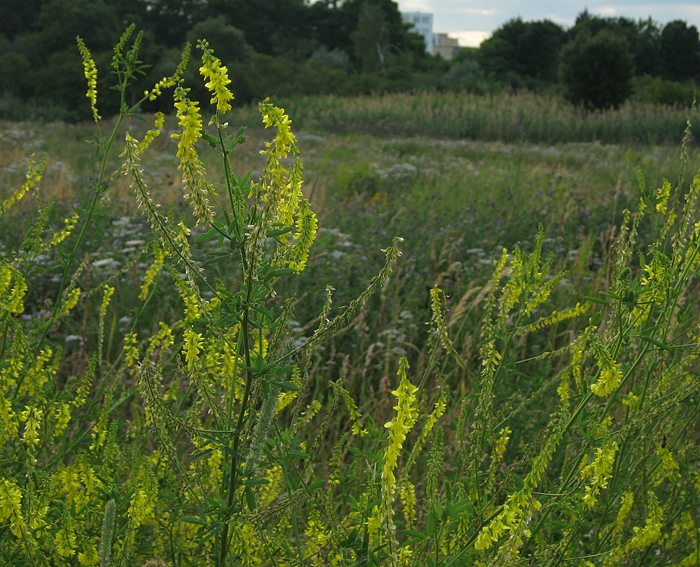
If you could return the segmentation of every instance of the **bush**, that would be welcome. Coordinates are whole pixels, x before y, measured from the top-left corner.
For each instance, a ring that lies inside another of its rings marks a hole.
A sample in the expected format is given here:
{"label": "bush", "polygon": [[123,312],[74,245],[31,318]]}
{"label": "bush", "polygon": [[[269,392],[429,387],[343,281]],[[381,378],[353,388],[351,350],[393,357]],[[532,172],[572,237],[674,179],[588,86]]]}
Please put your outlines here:
{"label": "bush", "polygon": [[609,31],[603,30],[592,37],[583,31],[574,40],[563,48],[560,76],[566,90],[566,94],[569,100],[588,109],[598,109],[617,108],[631,95],[631,81],[633,74],[633,60],[626,42]]}
{"label": "bush", "polygon": [[641,102],[687,108],[691,107],[696,96],[698,86],[694,83],[682,83],[663,79],[659,77],[653,77],[645,75],[633,80],[634,99]]}

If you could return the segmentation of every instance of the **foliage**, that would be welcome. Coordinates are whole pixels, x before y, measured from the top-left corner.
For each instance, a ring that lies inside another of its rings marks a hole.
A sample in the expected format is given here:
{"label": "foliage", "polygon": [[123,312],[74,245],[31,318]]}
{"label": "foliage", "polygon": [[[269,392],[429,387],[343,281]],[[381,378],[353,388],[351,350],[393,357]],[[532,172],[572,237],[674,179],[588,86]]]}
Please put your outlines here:
{"label": "foliage", "polygon": [[[486,94],[517,89],[559,94],[562,90],[557,72],[564,47],[583,33],[592,37],[604,30],[626,40],[634,63],[634,74],[683,82],[698,79],[698,36],[696,28],[678,20],[662,26],[650,19],[635,21],[625,18],[606,18],[583,11],[568,30],[548,20],[538,21],[509,20],[478,48],[464,48],[449,62],[427,54],[423,41],[402,18],[395,0],[358,0],[306,2],[302,0],[213,0],[206,2],[195,0],[98,0],[33,0],[25,2],[8,1],[7,17],[0,23],[0,117],[9,118],[22,117],[79,121],[91,117],[84,105],[74,70],[77,59],[70,38],[80,34],[90,46],[100,73],[108,79],[110,52],[121,22],[133,22],[145,31],[140,52],[151,65],[143,68],[136,89],[145,90],[175,64],[184,39],[193,42],[204,36],[224,59],[241,65],[241,74],[233,78],[237,105],[254,102],[270,95],[286,97],[333,93],[343,95],[447,90]],[[101,111],[107,118],[120,112],[114,101],[105,100]],[[168,111],[168,105],[157,99],[143,108],[149,111]],[[205,94],[194,82],[192,96],[197,100]],[[46,84],[53,85],[50,101],[42,93]]]}
{"label": "foliage", "polygon": [[659,43],[663,77],[673,81],[684,81],[690,79],[700,79],[700,39],[697,28],[679,20],[669,22],[665,25],[660,37]]}
{"label": "foliage", "polygon": [[532,86],[556,82],[559,62],[559,53],[564,41],[565,34],[562,28],[549,20],[525,22],[518,18],[507,22],[494,31],[492,35],[481,44],[479,51],[479,60],[485,72],[514,86]]}
{"label": "foliage", "polygon": [[592,36],[582,32],[574,41],[566,45],[562,53],[561,76],[568,97],[573,103],[592,109],[618,108],[631,95],[631,81],[633,73],[633,62],[626,41],[608,31],[604,30]]}

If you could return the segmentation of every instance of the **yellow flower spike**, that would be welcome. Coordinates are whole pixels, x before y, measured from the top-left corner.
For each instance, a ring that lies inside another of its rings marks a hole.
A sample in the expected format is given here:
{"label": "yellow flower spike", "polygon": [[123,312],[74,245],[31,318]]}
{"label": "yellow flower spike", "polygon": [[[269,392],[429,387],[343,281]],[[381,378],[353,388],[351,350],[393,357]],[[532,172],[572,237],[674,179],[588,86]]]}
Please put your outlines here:
{"label": "yellow flower spike", "polygon": [[150,494],[145,488],[141,487],[134,492],[131,498],[129,508],[127,514],[131,526],[134,530],[145,524],[155,521],[153,513],[154,503],[156,498],[156,494]]}
{"label": "yellow flower spike", "polygon": [[137,332],[132,331],[125,335],[123,347],[123,351],[127,368],[134,370],[139,360]]}
{"label": "yellow flower spike", "polygon": [[660,460],[660,464],[654,475],[653,484],[655,488],[661,485],[667,480],[674,482],[680,478],[679,467],[670,450],[666,447],[658,447],[656,451],[656,455]]}
{"label": "yellow flower spike", "polygon": [[24,312],[24,298],[28,290],[26,281],[21,273],[13,267],[8,264],[0,264],[0,313],[6,311],[13,315],[19,315]]}
{"label": "yellow flower spike", "polygon": [[164,89],[175,87],[182,79],[189,63],[191,52],[191,44],[187,43],[181,55],[181,59],[173,75],[163,78],[157,82],[151,90],[144,91],[144,97],[150,101],[154,101],[161,96]]}
{"label": "yellow flower spike", "polygon": [[198,224],[208,226],[213,220],[213,212],[210,206],[208,198],[209,187],[206,182],[204,168],[195,146],[202,134],[202,121],[198,102],[188,99],[188,89],[178,87],[175,91],[175,106],[179,125],[182,129],[181,133],[171,135],[171,137],[178,140],[178,147],[176,155],[179,159],[179,168],[182,172],[183,184],[185,188],[185,199],[191,205]]}
{"label": "yellow flower spike", "polygon": [[75,213],[70,217],[64,219],[64,226],[62,230],[54,234],[49,242],[44,246],[44,250],[48,250],[57,246],[63,242],[73,231],[77,225],[79,218],[79,213]]}
{"label": "yellow flower spike", "polygon": [[311,209],[306,201],[302,201],[299,216],[296,222],[296,242],[292,250],[292,256],[289,262],[289,267],[293,269],[298,273],[302,272],[305,268],[309,257],[310,251],[316,237],[318,226],[317,216]]}
{"label": "yellow flower spike", "polygon": [[28,193],[36,188],[41,180],[46,166],[46,158],[42,159],[37,162],[33,154],[28,160],[27,171],[25,175],[25,180],[21,187],[6,199],[0,203],[0,217],[24,197]]}
{"label": "yellow flower spike", "polygon": [[671,183],[667,180],[665,178],[662,184],[657,190],[656,195],[656,202],[655,207],[656,211],[664,215],[666,215],[668,212],[667,206],[671,191]]}
{"label": "yellow flower spike", "polygon": [[184,333],[182,352],[185,357],[188,369],[192,369],[195,363],[198,359],[203,347],[203,337],[201,333],[197,333],[191,329],[186,329]]}
{"label": "yellow flower spike", "polygon": [[141,287],[138,297],[139,300],[143,301],[147,298],[154,281],[164,264],[166,254],[164,248],[156,244],[154,245],[153,262],[144,276],[144,282]]}
{"label": "yellow flower spike", "polygon": [[613,393],[618,387],[622,381],[623,375],[618,365],[604,346],[598,342],[594,342],[592,346],[600,371],[599,378],[597,382],[591,385],[590,389],[597,397],[606,397]]}
{"label": "yellow flower spike", "polygon": [[416,502],[415,485],[408,480],[403,479],[400,484],[400,499],[404,517],[407,528],[412,529],[415,524],[417,515],[416,512]]}
{"label": "yellow flower spike", "polygon": [[623,535],[625,522],[634,503],[634,494],[630,491],[625,491],[622,495],[620,501],[620,507],[617,514],[614,532],[616,539],[618,539]]}
{"label": "yellow flower spike", "polygon": [[71,557],[75,554],[77,543],[77,537],[70,523],[68,523],[57,531],[54,541],[58,555],[65,558]]}
{"label": "yellow flower spike", "polygon": [[209,48],[207,40],[200,40],[196,46],[202,51],[202,65],[199,69],[199,71],[206,81],[205,86],[213,95],[209,103],[216,105],[216,116],[214,121],[219,126],[218,115],[222,114],[231,109],[230,101],[235,97],[227,87],[231,82],[228,76],[228,71],[226,67],[222,65],[220,60],[213,55],[213,50]]}
{"label": "yellow flower spike", "polygon": [[606,488],[611,477],[618,448],[617,442],[612,442],[596,449],[596,455],[593,461],[581,470],[580,475],[583,480],[590,479],[590,483],[585,488],[585,492],[583,498],[584,505],[588,508],[594,508],[600,491]]}
{"label": "yellow flower spike", "polygon": [[116,289],[113,286],[105,285],[103,289],[103,299],[101,303],[100,310],[100,319],[104,319],[107,315],[107,311],[111,302],[111,299]]}
{"label": "yellow flower spike", "polygon": [[93,58],[89,50],[80,36],[76,36],[76,40],[80,54],[82,58],[85,79],[87,80],[87,89],[86,96],[89,100],[94,121],[97,122],[101,119],[97,109],[97,69]]}
{"label": "yellow flower spike", "polygon": [[61,316],[65,316],[73,310],[77,304],[80,298],[81,294],[81,288],[72,288],[66,295],[61,313]]}
{"label": "yellow flower spike", "polygon": [[394,408],[396,413],[393,419],[385,424],[385,428],[389,429],[389,440],[384,455],[381,479],[381,491],[383,511],[387,540],[395,542],[393,515],[393,506],[397,485],[395,473],[401,451],[408,434],[415,424],[419,416],[417,394],[418,388],[407,379],[408,361],[402,357],[399,363],[399,369],[397,374],[400,378],[399,387],[391,393],[397,398],[397,404]]}
{"label": "yellow flower spike", "polygon": [[25,523],[22,513],[22,492],[14,480],[0,478],[0,525],[4,525],[9,521],[10,527],[10,531],[15,537],[20,538],[24,537]]}
{"label": "yellow flower spike", "polygon": [[199,109],[199,103],[188,98],[188,90],[178,86],[175,92],[175,101],[174,105],[177,112],[178,123],[182,130],[181,134],[172,134],[171,136],[178,141],[177,157],[180,158],[181,163],[189,163],[198,159],[198,155],[195,148],[195,144],[201,136],[202,125],[202,121]]}
{"label": "yellow flower spike", "polygon": [[644,526],[632,528],[634,535],[627,543],[624,550],[626,555],[636,550],[640,551],[644,550],[658,541],[661,537],[663,522],[663,511],[655,494],[650,491],[647,496],[647,516]]}
{"label": "yellow flower spike", "polygon": [[82,544],[81,550],[78,554],[78,560],[79,564],[83,566],[90,567],[99,565],[99,556],[96,545],[90,542]]}
{"label": "yellow flower spike", "polygon": [[40,432],[43,415],[43,410],[38,408],[34,408],[27,406],[24,411],[20,414],[20,418],[25,422],[25,427],[22,439],[26,445],[32,448],[36,448],[40,441]]}
{"label": "yellow flower spike", "polygon": [[165,115],[161,112],[156,112],[154,120],[154,128],[148,130],[145,135],[143,140],[139,144],[137,148],[137,153],[140,154],[144,152],[161,133],[164,123]]}

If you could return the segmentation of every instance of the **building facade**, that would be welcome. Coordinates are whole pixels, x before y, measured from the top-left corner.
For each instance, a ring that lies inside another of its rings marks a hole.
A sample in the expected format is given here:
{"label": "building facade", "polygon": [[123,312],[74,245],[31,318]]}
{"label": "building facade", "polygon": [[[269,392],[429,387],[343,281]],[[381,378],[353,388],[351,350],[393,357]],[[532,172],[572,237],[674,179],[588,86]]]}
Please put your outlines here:
{"label": "building facade", "polygon": [[460,47],[457,39],[451,37],[446,33],[433,33],[433,14],[424,12],[402,12],[402,17],[405,22],[413,25],[413,31],[423,37],[425,45],[426,52],[433,55],[438,55],[446,60],[450,60],[459,49]]}
{"label": "building facade", "polygon": [[403,12],[402,15],[404,22],[412,24],[414,27],[414,32],[419,34],[424,38],[426,53],[433,53],[433,13],[417,12]]}
{"label": "building facade", "polygon": [[447,33],[438,33],[434,35],[432,55],[438,55],[446,60],[451,60],[456,53],[460,48],[458,40],[449,36]]}

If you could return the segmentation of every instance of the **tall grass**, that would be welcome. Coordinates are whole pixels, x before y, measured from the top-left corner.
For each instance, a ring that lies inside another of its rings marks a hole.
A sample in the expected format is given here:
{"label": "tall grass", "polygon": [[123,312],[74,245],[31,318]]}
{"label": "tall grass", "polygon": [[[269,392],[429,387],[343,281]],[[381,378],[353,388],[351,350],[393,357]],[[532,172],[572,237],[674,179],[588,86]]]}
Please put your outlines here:
{"label": "tall grass", "polygon": [[645,144],[674,143],[681,137],[688,117],[697,118],[697,112],[688,109],[634,102],[627,103],[617,110],[589,112],[571,105],[559,97],[528,93],[484,95],[465,93],[401,93],[376,96],[339,97],[331,96],[305,97],[288,101],[287,107],[301,125],[332,131],[358,131],[382,134],[428,135],[472,140],[549,143],[586,142]]}
{"label": "tall grass", "polygon": [[[381,270],[339,307],[331,286],[319,297],[307,297],[316,231],[316,218],[302,184],[303,162],[287,113],[267,100],[258,106],[264,126],[273,130],[257,174],[234,171],[243,132],[228,131],[228,71],[202,41],[200,71],[211,93],[212,119],[205,126],[198,105],[178,81],[186,65],[145,96],[173,87],[178,122],[177,163],[185,193],[183,209],[159,207],[149,184],[149,151],[163,128],[160,116],[146,132],[133,126],[139,107],[126,105],[126,93],[138,67],[139,35],[128,29],[115,49],[113,65],[121,84],[122,112],[97,145],[96,177],[85,203],[56,227],[54,212],[38,190],[47,160],[30,158],[24,183],[0,201],[0,216],[21,234],[0,251],[0,561],[10,565],[397,565],[694,565],[698,563],[698,355],[700,343],[696,276],[700,265],[699,176],[649,186],[639,173],[637,198],[622,212],[621,226],[605,244],[603,265],[571,267],[601,276],[599,285],[573,288],[542,230],[529,243],[502,250],[490,262],[488,280],[450,297],[445,292],[457,271],[449,266],[425,294],[426,325],[401,308],[411,271],[402,272],[401,238],[387,241]],[[138,202],[149,237],[122,221],[131,260],[116,269],[98,255],[103,222],[100,205],[118,175],[125,175]],[[89,50],[81,45],[92,107],[98,124],[97,91]],[[205,167],[198,151],[205,142],[217,150],[218,168]],[[12,216],[33,196],[36,210],[30,223]],[[316,313],[296,322],[295,312],[311,312],[309,302],[320,305]],[[388,312],[395,328],[372,328]],[[413,324],[424,330],[409,341],[403,331]]]}

